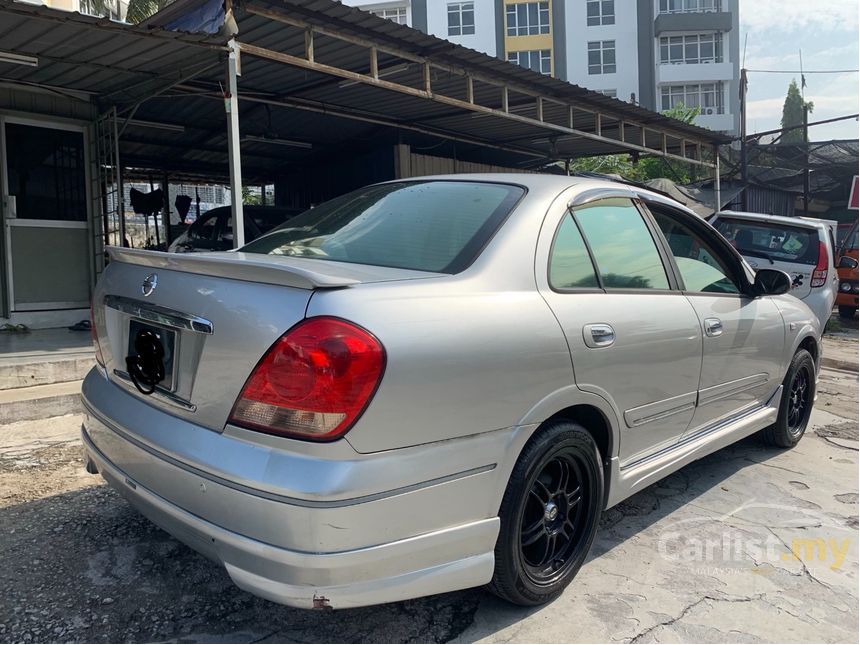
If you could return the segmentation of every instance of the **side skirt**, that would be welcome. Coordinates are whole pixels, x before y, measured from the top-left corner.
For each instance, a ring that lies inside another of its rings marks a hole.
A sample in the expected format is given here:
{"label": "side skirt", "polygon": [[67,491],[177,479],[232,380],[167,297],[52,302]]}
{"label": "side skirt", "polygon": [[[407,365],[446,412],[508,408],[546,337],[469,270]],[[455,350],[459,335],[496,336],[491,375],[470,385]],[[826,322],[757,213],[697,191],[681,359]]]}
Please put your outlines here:
{"label": "side skirt", "polygon": [[611,465],[612,472],[606,508],[609,508],[690,463],[735,442],[768,426],[776,421],[783,388],[781,384],[767,402],[717,422],[683,438],[677,443],[647,457],[622,467],[616,458]]}

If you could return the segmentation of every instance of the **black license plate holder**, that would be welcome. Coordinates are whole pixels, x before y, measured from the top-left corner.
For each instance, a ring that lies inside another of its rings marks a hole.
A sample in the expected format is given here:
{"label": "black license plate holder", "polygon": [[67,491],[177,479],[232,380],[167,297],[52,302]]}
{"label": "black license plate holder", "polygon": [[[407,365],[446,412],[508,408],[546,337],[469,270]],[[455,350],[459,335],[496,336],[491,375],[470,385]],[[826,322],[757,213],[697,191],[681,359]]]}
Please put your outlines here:
{"label": "black license plate holder", "polygon": [[175,330],[135,319],[131,319],[129,323],[128,348],[128,356],[133,357],[139,355],[135,345],[138,337],[141,333],[148,332],[156,337],[163,350],[163,356],[164,378],[156,384],[156,388],[170,392],[175,390],[175,360],[177,347]]}

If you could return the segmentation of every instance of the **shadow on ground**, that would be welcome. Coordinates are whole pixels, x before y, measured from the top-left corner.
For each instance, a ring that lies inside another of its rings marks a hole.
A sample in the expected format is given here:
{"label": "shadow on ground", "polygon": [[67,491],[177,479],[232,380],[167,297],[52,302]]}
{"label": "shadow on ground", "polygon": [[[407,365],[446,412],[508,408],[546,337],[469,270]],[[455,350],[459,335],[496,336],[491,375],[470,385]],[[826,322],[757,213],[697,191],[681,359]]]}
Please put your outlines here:
{"label": "shadow on ground", "polygon": [[[494,613],[496,625],[517,623],[533,611],[504,604],[481,590],[470,590],[376,607],[322,613],[283,607],[251,596],[235,587],[224,570],[181,544],[132,510],[121,497],[102,484],[1,509],[0,580],[4,597],[0,607],[0,641],[111,642],[179,641],[240,642],[444,642],[457,638],[471,623],[479,606]],[[768,461],[777,452],[763,447],[756,438],[750,438],[696,462],[604,513],[590,560],[602,556],[655,522],[688,503],[743,468]]]}

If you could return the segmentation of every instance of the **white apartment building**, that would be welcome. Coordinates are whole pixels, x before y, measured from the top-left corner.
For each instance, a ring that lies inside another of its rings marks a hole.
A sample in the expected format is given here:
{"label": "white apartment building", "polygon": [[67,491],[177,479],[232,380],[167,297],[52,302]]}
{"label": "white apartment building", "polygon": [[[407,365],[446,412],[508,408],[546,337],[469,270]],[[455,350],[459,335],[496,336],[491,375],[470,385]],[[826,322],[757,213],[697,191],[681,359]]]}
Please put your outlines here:
{"label": "white apartment building", "polygon": [[739,130],[737,102],[739,77],[739,0],[433,0],[342,0],[347,3],[414,28],[555,77],[660,112],[681,103],[701,108],[696,124],[730,134]]}

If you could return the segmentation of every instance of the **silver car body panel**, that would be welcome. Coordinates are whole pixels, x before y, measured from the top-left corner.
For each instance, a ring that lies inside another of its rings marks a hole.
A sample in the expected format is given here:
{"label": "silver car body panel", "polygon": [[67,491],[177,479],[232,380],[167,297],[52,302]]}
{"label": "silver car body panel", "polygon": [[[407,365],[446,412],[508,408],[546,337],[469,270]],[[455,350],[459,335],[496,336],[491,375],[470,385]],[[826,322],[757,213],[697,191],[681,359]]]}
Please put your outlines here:
{"label": "silver car body panel", "polygon": [[[546,419],[582,407],[606,422],[606,506],[611,506],[684,465],[774,422],[781,380],[793,352],[801,344],[820,339],[820,326],[807,305],[789,296],[754,298],[668,293],[555,293],[547,286],[547,257],[555,227],[569,205],[617,194],[663,199],[658,195],[599,180],[535,175],[457,175],[446,179],[517,183],[529,191],[470,267],[455,276],[303,259],[232,253],[172,255],[117,250],[95,292],[94,320],[107,367],[94,369],[85,379],[82,394],[86,410],[82,433],[86,450],[109,482],[157,524],[223,564],[238,586],[278,602],[306,608],[373,604],[484,584],[491,580],[501,498],[523,446]],[[232,406],[252,369],[271,344],[299,320],[318,315],[339,316],[369,329],[385,347],[388,363],[377,392],[353,428],[340,440],[321,444],[253,432],[227,423]],[[144,397],[121,375],[130,319],[153,321],[178,333],[175,387]],[[613,347],[586,347],[581,330],[588,324],[611,324],[618,337]],[[719,312],[725,327],[717,343],[705,336],[702,319]],[[149,296],[141,294],[141,283],[156,270],[159,284]]]}

